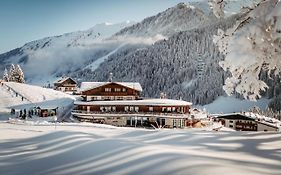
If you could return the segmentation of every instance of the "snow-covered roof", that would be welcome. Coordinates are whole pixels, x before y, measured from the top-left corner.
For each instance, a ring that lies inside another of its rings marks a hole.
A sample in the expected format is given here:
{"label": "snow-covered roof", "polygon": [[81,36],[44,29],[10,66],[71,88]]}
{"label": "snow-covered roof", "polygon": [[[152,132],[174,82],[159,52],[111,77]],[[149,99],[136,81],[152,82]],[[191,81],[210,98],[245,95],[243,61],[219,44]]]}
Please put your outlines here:
{"label": "snow-covered roof", "polygon": [[58,84],[62,83],[67,80],[70,79],[76,83],[76,81],[69,77],[62,77],[58,79],[53,83],[60,83]]}
{"label": "snow-covered roof", "polygon": [[134,105],[138,105],[157,106],[191,106],[192,104],[192,103],[181,100],[165,99],[143,99],[141,100],[125,100],[107,101],[92,101],[88,102],[82,101],[75,101],[74,104],[81,105],[129,105],[127,106]]}
{"label": "snow-covered roof", "polygon": [[128,87],[129,88],[134,89],[138,91],[142,91],[142,87],[141,87],[140,83],[134,82],[82,82],[81,85],[80,90],[81,92],[84,91],[92,89],[108,84],[113,83],[118,84],[122,86]]}

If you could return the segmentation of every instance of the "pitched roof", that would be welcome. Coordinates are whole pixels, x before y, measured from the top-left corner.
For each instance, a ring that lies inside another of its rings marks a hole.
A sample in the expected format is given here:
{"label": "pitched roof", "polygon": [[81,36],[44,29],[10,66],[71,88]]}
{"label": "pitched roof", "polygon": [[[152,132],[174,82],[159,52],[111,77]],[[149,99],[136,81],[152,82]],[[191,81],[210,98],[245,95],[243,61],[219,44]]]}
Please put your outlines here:
{"label": "pitched roof", "polygon": [[96,88],[102,86],[112,83],[118,84],[122,86],[128,87],[129,88],[134,89],[141,92],[142,91],[142,87],[141,87],[140,83],[134,82],[82,82],[81,84],[80,91],[85,91]]}
{"label": "pitched roof", "polygon": [[74,82],[76,83],[77,82],[70,77],[62,77],[60,78],[53,83],[57,83],[60,84],[69,79],[70,79]]}
{"label": "pitched roof", "polygon": [[272,123],[269,123],[258,121],[259,124],[265,125],[269,127],[272,127],[276,129],[280,129],[280,128]]}
{"label": "pitched roof", "polygon": [[235,120],[250,120],[254,121],[256,119],[251,118],[251,117],[243,115],[239,113],[231,113],[229,114],[223,114],[217,117],[218,118],[230,119]]}

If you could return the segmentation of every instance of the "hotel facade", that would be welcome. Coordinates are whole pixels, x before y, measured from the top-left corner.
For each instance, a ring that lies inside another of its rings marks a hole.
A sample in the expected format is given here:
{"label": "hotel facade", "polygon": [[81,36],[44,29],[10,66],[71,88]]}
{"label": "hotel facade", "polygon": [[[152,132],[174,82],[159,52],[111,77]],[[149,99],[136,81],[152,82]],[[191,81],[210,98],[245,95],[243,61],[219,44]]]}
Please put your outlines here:
{"label": "hotel facade", "polygon": [[81,100],[75,101],[75,107],[71,114],[81,121],[87,121],[99,123],[103,123],[118,126],[133,126],[174,128],[183,128],[187,126],[188,121],[190,118],[190,109],[192,104],[186,101],[161,98],[156,99],[148,98],[141,98],[142,87],[139,83],[131,82],[82,82],[80,90],[81,96]]}

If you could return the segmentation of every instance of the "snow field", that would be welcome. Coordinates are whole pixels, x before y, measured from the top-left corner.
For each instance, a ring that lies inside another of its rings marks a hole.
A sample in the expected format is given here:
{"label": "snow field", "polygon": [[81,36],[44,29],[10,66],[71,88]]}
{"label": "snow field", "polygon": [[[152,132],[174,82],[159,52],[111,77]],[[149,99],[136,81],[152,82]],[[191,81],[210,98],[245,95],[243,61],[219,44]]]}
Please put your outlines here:
{"label": "snow field", "polygon": [[109,127],[105,125],[101,127],[91,124],[77,126],[71,125],[58,125],[57,127],[51,126],[18,125],[6,123],[0,123],[0,132],[8,133],[8,137],[4,135],[0,135],[0,170],[6,174],[215,174],[229,174],[233,175],[246,174],[254,175],[259,174],[268,175],[280,174],[281,166],[280,168],[281,158],[280,153],[281,137],[280,133],[219,132],[182,130],[146,130],[142,129]]}

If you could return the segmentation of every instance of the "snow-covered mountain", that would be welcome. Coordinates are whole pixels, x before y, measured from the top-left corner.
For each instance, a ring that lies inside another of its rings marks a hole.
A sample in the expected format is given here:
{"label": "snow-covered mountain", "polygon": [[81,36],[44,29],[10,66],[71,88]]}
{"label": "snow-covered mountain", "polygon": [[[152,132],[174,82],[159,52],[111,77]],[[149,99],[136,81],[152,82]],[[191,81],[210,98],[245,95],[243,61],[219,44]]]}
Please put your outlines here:
{"label": "snow-covered mountain", "polygon": [[[206,14],[197,8],[184,3],[180,3],[174,7],[167,9],[167,10],[156,15],[145,19],[143,21],[132,26],[133,22],[126,22],[118,24],[110,24],[106,23],[97,25],[88,30],[69,33],[63,35],[45,38],[27,43],[22,47],[0,55],[1,69],[3,71],[4,66],[8,66],[11,63],[19,63],[23,69],[27,82],[35,84],[43,84],[48,81],[52,81],[55,77],[82,69],[95,69],[105,60],[111,55],[120,51],[136,49],[141,48],[145,45],[151,45],[156,41],[164,39],[177,32],[189,30],[206,24],[210,22],[210,20]],[[113,37],[109,37],[112,35],[117,32]]]}
{"label": "snow-covered mountain", "polygon": [[[234,24],[238,17],[233,17],[223,20],[217,20],[207,7],[207,1],[201,1],[190,5],[181,3],[164,11],[133,25],[129,22],[114,25],[106,23],[98,25],[88,30],[70,33],[59,36],[49,37],[28,43],[21,47],[0,55],[0,66],[7,65],[11,63],[20,63],[29,82],[36,84],[42,84],[64,74],[75,77],[79,81],[89,81],[94,80],[99,81],[103,81],[107,80],[109,73],[113,72],[116,79],[120,81],[139,81],[142,85],[144,89],[144,95],[156,97],[162,92],[166,92],[171,98],[182,98],[186,100],[191,101],[195,104],[209,104],[224,93],[222,86],[227,75],[220,67],[218,62],[224,58],[213,43],[213,37],[217,32],[218,28],[226,29]],[[202,78],[198,78],[198,65],[202,63],[205,65]],[[275,90],[269,97],[275,96]],[[201,10],[197,7],[204,8]]]}
{"label": "snow-covered mountain", "polygon": [[54,75],[59,75],[79,69],[96,57],[100,57],[106,54],[115,48],[119,44],[116,42],[103,42],[103,40],[125,27],[134,24],[134,22],[126,21],[126,22],[115,24],[106,23],[98,24],[88,30],[69,33],[57,36],[49,37],[27,43],[23,47],[15,49],[0,55],[1,70],[3,71],[3,68],[11,63],[18,63],[22,66],[28,80],[33,79],[33,82],[47,82],[43,79],[48,79]]}
{"label": "snow-covered mountain", "polygon": [[[206,26],[176,33],[166,40],[159,41],[151,46],[129,52],[122,52],[112,55],[93,72],[84,73],[80,71],[72,75],[76,77],[82,77],[86,80],[103,81],[107,80],[109,73],[112,72],[116,81],[137,81],[141,83],[143,87],[143,95],[151,97],[159,97],[161,92],[165,92],[171,98],[182,98],[195,104],[206,104],[210,103],[218,97],[225,94],[222,88],[226,74],[219,65],[219,61],[223,59],[223,55],[219,51],[213,42],[213,35],[217,32],[218,28],[226,29],[234,25],[239,15],[233,17],[215,22]],[[203,64],[204,68],[201,73],[203,76],[199,77],[198,67],[199,64]]]}
{"label": "snow-covered mountain", "polygon": [[139,23],[137,23],[132,26],[127,27],[123,29],[119,32],[114,35],[117,36],[132,36],[136,37],[140,36],[142,37],[153,36],[157,35],[170,36],[177,32],[185,31],[202,26],[210,22],[209,17],[203,11],[198,8],[185,3],[179,3],[179,4],[164,11],[156,15],[145,19]]}

